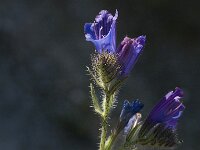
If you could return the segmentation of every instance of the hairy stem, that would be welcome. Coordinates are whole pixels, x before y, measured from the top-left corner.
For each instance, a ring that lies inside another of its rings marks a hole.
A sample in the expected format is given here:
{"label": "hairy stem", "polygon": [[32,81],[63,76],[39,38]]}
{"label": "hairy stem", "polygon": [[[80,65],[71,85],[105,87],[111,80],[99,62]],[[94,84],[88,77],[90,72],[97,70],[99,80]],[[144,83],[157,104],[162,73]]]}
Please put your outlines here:
{"label": "hairy stem", "polygon": [[105,96],[104,100],[103,101],[103,110],[102,121],[101,134],[100,139],[101,137],[100,142],[100,149],[98,150],[105,150],[105,146],[107,131],[108,121],[108,117],[110,112],[110,108],[109,103],[111,99],[111,95],[110,95],[106,93]]}
{"label": "hairy stem", "polygon": [[113,144],[117,136],[116,132],[113,132],[106,142],[105,149],[106,150],[111,150]]}
{"label": "hairy stem", "polygon": [[100,150],[105,150],[105,145],[107,130],[107,124],[104,119],[102,122],[101,134],[100,145]]}

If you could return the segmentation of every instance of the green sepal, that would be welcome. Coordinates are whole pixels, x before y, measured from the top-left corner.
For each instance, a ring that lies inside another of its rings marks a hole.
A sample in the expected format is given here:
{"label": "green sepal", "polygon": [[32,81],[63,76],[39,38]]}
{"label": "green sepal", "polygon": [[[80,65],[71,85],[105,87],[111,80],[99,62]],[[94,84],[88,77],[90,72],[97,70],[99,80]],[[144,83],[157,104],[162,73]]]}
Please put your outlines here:
{"label": "green sepal", "polygon": [[131,128],[131,129],[127,135],[126,138],[126,142],[132,142],[136,141],[138,133],[141,127],[140,123],[139,125],[138,123],[135,127]]}
{"label": "green sepal", "polygon": [[135,149],[136,149],[136,145],[137,143],[139,130],[141,129],[141,124],[138,124],[134,127],[132,127],[128,134],[127,134],[125,142],[123,146],[123,148],[127,150],[132,149],[130,150]]}
{"label": "green sepal", "polygon": [[118,91],[124,82],[127,78],[124,78],[120,80],[119,79],[114,81],[111,85],[110,83],[109,91],[108,89],[110,95],[111,95]]}
{"label": "green sepal", "polygon": [[137,144],[144,145],[152,146],[154,147],[167,148],[171,148],[176,147],[179,143],[180,145],[180,141],[178,140],[176,132],[173,129],[169,128],[168,128],[161,124],[158,124],[154,126],[144,137],[140,138],[137,140]]}

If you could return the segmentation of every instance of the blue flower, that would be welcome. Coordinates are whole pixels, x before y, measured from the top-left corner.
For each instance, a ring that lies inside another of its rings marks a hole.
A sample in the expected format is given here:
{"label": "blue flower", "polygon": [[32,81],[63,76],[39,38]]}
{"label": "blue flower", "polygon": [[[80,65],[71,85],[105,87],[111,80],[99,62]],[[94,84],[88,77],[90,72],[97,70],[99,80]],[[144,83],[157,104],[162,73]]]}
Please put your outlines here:
{"label": "blue flower", "polygon": [[141,110],[144,106],[139,100],[135,100],[131,103],[130,104],[128,100],[125,100],[123,104],[122,110],[120,116],[120,122],[124,122],[125,126],[127,124],[130,118]]}
{"label": "blue flower", "polygon": [[97,52],[101,53],[104,51],[102,50],[107,50],[109,52],[114,53],[116,49],[116,22],[118,15],[117,9],[114,18],[107,10],[103,10],[98,13],[100,14],[96,16],[94,23],[86,23],[84,27],[85,36],[87,41],[91,41],[95,45]]}
{"label": "blue flower", "polygon": [[130,37],[125,37],[124,39],[119,46],[117,50],[118,56],[118,60],[122,67],[121,75],[126,77],[127,76],[128,76],[136,62],[138,58],[141,54],[146,40],[146,36],[140,36],[134,39],[128,38]]}
{"label": "blue flower", "polygon": [[181,101],[180,100],[183,96],[183,91],[179,88],[175,88],[175,91],[172,91],[165,95],[152,110],[149,114],[147,118],[142,126],[140,133],[139,132],[140,137],[144,136],[146,134],[154,127],[159,124],[164,128],[162,129],[169,129],[173,131],[175,131],[177,124],[178,120],[180,117],[185,107]]}
{"label": "blue flower", "polygon": [[135,100],[131,103],[127,100],[125,100],[123,104],[123,105],[120,116],[119,121],[117,127],[115,131],[116,131],[116,134],[120,134],[118,133],[125,128],[131,118],[143,108],[144,106],[139,100]]}

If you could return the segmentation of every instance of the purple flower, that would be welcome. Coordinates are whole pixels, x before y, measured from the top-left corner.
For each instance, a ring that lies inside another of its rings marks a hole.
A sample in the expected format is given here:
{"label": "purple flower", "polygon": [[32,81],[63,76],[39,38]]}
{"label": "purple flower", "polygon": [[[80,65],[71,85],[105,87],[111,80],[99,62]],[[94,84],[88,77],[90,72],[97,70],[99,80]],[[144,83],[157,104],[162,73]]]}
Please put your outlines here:
{"label": "purple flower", "polygon": [[[96,46],[97,54],[92,57],[92,68],[95,68],[90,72],[94,72],[92,76],[96,79],[94,81],[103,82],[103,85],[110,83],[112,84],[110,89],[115,88],[120,86],[124,80],[128,76],[135,64],[138,58],[141,54],[146,40],[146,36],[141,36],[132,39],[126,36],[117,49],[116,46],[116,22],[118,15],[117,9],[114,17],[106,10],[101,10],[95,19],[94,23],[86,23],[84,27],[85,36],[87,41],[91,41]],[[99,84],[101,88],[103,86]]]}
{"label": "purple flower", "polygon": [[182,113],[185,108],[185,107],[179,99],[183,97],[183,91],[179,88],[175,88],[175,91],[172,91],[167,94],[166,95],[153,109],[150,113],[149,116],[149,120],[160,123],[164,123],[167,126],[171,126],[169,127],[175,128],[178,120]]}
{"label": "purple flower", "polygon": [[130,72],[135,64],[139,56],[140,56],[145,43],[146,37],[147,36],[140,36],[134,39],[128,38],[130,37],[125,37],[124,39],[119,46],[117,50],[118,55],[120,56],[118,58],[120,65],[121,63],[122,69],[121,75],[127,77]]}
{"label": "purple flower", "polygon": [[175,131],[178,120],[180,117],[185,107],[180,100],[183,96],[183,91],[179,88],[175,88],[175,91],[172,91],[165,95],[152,110],[149,114],[143,125],[139,134],[141,135],[139,136],[143,136],[149,132],[152,128],[158,124],[162,125],[165,128],[167,128]]}
{"label": "purple flower", "polygon": [[116,49],[116,20],[118,16],[118,14],[117,9],[114,18],[107,10],[103,10],[98,13],[100,14],[96,16],[94,23],[86,23],[84,27],[85,36],[87,41],[91,41],[95,45],[97,52],[102,53],[103,50],[107,50],[109,52],[114,53]]}

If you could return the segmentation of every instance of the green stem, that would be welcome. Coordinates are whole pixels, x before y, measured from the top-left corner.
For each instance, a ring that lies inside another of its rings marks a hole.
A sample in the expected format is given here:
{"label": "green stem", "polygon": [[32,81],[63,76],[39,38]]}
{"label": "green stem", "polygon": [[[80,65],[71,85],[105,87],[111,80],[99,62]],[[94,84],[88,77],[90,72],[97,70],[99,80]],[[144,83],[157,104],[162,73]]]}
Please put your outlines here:
{"label": "green stem", "polygon": [[105,148],[106,146],[105,150],[111,150],[112,148],[112,146],[120,132],[122,131],[124,127],[121,125],[120,125],[119,121],[117,125],[117,126],[112,133],[106,142]]}
{"label": "green stem", "polygon": [[101,137],[100,142],[100,149],[98,150],[105,150],[105,144],[106,140],[107,130],[108,122],[107,124],[108,120],[108,116],[110,112],[109,101],[110,103],[111,96],[109,94],[105,94],[105,98],[103,104],[104,102],[103,110],[102,121],[101,134],[100,139]]}
{"label": "green stem", "polygon": [[107,132],[107,124],[104,119],[102,122],[101,134],[100,145],[100,150],[105,150],[104,146],[105,147],[106,136]]}
{"label": "green stem", "polygon": [[117,135],[115,131],[114,133],[112,133],[108,140],[106,142],[105,150],[111,150],[113,144],[116,139]]}

